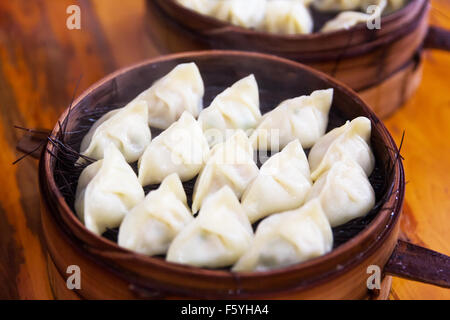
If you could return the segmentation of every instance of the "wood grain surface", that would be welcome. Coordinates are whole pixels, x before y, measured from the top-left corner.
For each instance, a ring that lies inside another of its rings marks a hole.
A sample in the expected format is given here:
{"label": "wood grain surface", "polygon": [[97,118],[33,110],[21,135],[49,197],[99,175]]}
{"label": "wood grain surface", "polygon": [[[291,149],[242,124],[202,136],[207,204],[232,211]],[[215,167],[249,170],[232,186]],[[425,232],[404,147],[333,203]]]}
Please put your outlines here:
{"label": "wood grain surface", "polygon": [[[150,24],[146,21],[145,0],[126,1],[120,0],[11,0],[0,2],[0,128],[1,164],[5,169],[0,176],[0,299],[52,299],[53,295],[48,280],[44,246],[41,231],[37,174],[37,160],[25,159],[15,166],[11,164],[20,154],[14,149],[23,132],[13,128],[13,124],[31,128],[51,128],[64,108],[70,103],[77,81],[81,77],[78,94],[99,79],[118,68],[165,53],[157,44],[152,42]],[[425,56],[423,81],[418,91],[408,103],[389,119],[385,121],[396,141],[400,141],[403,130],[407,133],[402,151],[407,179],[406,199],[402,224],[402,238],[446,254],[450,254],[450,87],[450,54],[430,50]],[[394,278],[391,299],[450,299],[450,290],[435,287],[410,281]],[[431,12],[431,23],[450,29],[450,2],[445,0],[433,0]],[[81,30],[67,30],[66,25],[66,8],[73,3],[81,7]]]}

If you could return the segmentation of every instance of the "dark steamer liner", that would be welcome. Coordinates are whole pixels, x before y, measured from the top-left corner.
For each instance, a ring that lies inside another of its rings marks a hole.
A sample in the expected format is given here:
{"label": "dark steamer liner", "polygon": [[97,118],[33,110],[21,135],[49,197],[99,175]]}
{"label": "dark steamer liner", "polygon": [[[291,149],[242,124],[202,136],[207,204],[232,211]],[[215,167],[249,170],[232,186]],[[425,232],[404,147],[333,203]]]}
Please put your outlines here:
{"label": "dark steamer liner", "polygon": [[[364,23],[347,30],[339,30],[327,33],[316,33],[304,35],[277,35],[234,26],[214,18],[199,14],[183,7],[174,0],[147,0],[149,32],[153,39],[159,40],[161,49],[174,52],[198,49],[227,49],[263,52],[273,54],[307,64],[336,78],[356,90],[375,112],[379,117],[386,117],[405,102],[415,91],[421,80],[421,59],[423,48],[432,48],[450,51],[450,32],[438,28],[428,26],[428,20],[430,5],[428,0],[410,0],[402,9],[382,17],[380,30],[369,30]],[[335,15],[313,11],[316,30],[320,28],[325,18],[329,18]]]}
{"label": "dark steamer liner", "polygon": [[[105,78],[83,93],[61,117],[53,131],[41,157],[39,169],[43,227],[48,249],[49,272],[55,294],[59,298],[111,299],[118,298],[218,298],[355,299],[379,297],[386,298],[390,287],[389,273],[448,287],[450,283],[449,275],[450,265],[448,257],[428,250],[398,241],[399,219],[403,202],[405,183],[402,163],[395,143],[383,124],[350,89],[319,72],[295,62],[263,54],[227,51],[210,51],[171,55],[147,61],[119,71]],[[336,245],[333,251],[321,257],[299,264],[273,271],[257,273],[233,273],[227,270],[209,270],[170,263],[159,257],[147,257],[121,248],[113,241],[95,235],[86,229],[72,210],[73,192],[79,172],[71,169],[81,137],[94,120],[111,108],[122,106],[178,64],[195,61],[200,69],[207,89],[205,100],[206,105],[214,96],[237,80],[251,73],[255,74],[259,84],[262,108],[265,113],[283,100],[303,94],[310,94],[313,90],[334,87],[335,94],[330,116],[330,128],[340,125],[346,120],[361,116],[369,117],[373,125],[371,141],[378,166],[371,178],[377,194],[377,206],[366,218],[353,221],[334,230]],[[377,265],[384,270],[382,290],[369,291],[366,286],[368,265]],[[80,266],[82,273],[82,289],[75,291],[66,290],[67,267],[74,264]],[[439,274],[435,270],[445,270]]]}

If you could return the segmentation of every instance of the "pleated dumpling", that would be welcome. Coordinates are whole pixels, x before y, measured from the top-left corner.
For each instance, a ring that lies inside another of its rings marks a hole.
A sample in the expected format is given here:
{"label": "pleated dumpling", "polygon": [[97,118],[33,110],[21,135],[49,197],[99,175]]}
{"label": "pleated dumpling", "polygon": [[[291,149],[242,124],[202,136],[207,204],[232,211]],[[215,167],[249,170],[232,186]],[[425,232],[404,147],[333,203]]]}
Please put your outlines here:
{"label": "pleated dumpling", "polygon": [[309,148],[325,133],[328,122],[328,116],[333,98],[333,89],[315,91],[309,96],[302,96],[284,101],[277,107],[263,116],[260,123],[257,128],[252,134],[250,139],[254,148],[261,150],[272,150],[285,147],[291,141],[298,139],[304,148]]}
{"label": "pleated dumpling", "polygon": [[165,178],[158,189],[150,192],[143,201],[136,205],[125,217],[119,229],[118,245],[145,255],[158,255],[166,253],[170,244],[177,234],[187,225],[194,220],[193,216],[187,205],[187,198],[181,182],[177,174],[174,173]]}
{"label": "pleated dumpling", "polygon": [[389,13],[393,11],[395,11],[401,8],[405,5],[405,0],[361,0],[361,10],[364,12],[368,12],[368,8],[373,5],[386,6],[386,9],[382,12],[385,13]]}
{"label": "pleated dumpling", "polygon": [[224,187],[206,200],[198,216],[188,226],[183,229],[173,241],[170,247],[166,258],[168,261],[200,267],[218,268],[228,266],[235,263],[249,247],[252,239],[253,233],[252,229],[247,217],[233,191],[228,187]]}
{"label": "pleated dumpling", "polygon": [[373,207],[375,203],[375,193],[367,177],[361,167],[353,161],[349,159],[345,159],[336,163],[315,182],[307,197],[307,201],[318,198],[327,217],[332,227],[336,227],[356,218],[366,215]]}
{"label": "pleated dumpling", "polygon": [[144,199],[145,194],[133,170],[116,147],[111,144],[105,148],[104,159],[98,161],[86,167],[82,172],[79,178],[76,192],[75,203],[75,210],[80,219],[85,225],[87,229],[100,236],[108,228],[114,228],[119,226],[127,213],[138,203]]}
{"label": "pleated dumpling", "polygon": [[333,236],[331,228],[326,216],[322,209],[318,200],[314,200],[307,203],[303,206],[295,210],[273,215],[263,220],[258,226],[250,248],[245,253],[234,266],[232,270],[245,272],[256,271],[266,271],[283,267],[303,262],[325,254],[332,250],[333,242]]}
{"label": "pleated dumpling", "polygon": [[368,177],[372,172],[375,165],[375,159],[370,147],[371,129],[371,123],[369,119],[365,117],[359,117],[349,122],[348,120],[343,126],[333,129],[321,138],[317,142],[310,151],[308,158],[309,162],[313,181],[317,180],[319,176],[332,167],[332,165],[338,161],[348,158],[354,161],[360,165]]}
{"label": "pleated dumpling", "polygon": [[195,11],[201,14],[207,15],[211,14],[216,7],[219,1],[217,0],[176,0],[178,3],[187,8]]}
{"label": "pleated dumpling", "polygon": [[[113,143],[120,151],[129,163],[137,161],[151,140],[151,133],[147,122],[148,114],[147,104],[143,101],[137,101],[130,103],[123,108],[111,111],[102,116],[91,128],[84,137],[81,144],[80,153],[92,159],[99,160],[103,158],[105,150],[109,144]],[[79,163],[84,161],[80,157]]]}
{"label": "pleated dumpling", "polygon": [[258,174],[258,168],[253,159],[253,150],[246,134],[241,130],[239,130],[225,142],[217,145],[211,151],[209,157],[205,165],[196,181],[194,188],[192,210],[195,214],[199,210],[203,202],[207,197],[225,186],[229,186],[234,192],[239,199],[249,184]]}
{"label": "pleated dumpling", "polygon": [[287,145],[282,151],[269,158],[262,166],[256,179],[253,180],[243,194],[241,203],[251,223],[252,223],[271,214],[296,208],[303,204],[306,196],[312,185],[308,161],[299,140],[294,140]]}
{"label": "pleated dumpling", "polygon": [[352,10],[359,9],[361,5],[362,1],[363,0],[313,0],[313,5],[317,10],[324,11],[337,11]]}
{"label": "pleated dumpling", "polygon": [[210,146],[225,141],[227,137],[233,133],[233,130],[240,129],[245,131],[256,127],[261,117],[259,102],[259,95],[258,86],[254,75],[250,75],[235,83],[217,96],[213,101],[210,106],[202,111],[198,119],[207,138]]}
{"label": "pleated dumpling", "polygon": [[148,121],[150,126],[161,129],[167,129],[173,122],[177,121],[185,110],[196,118],[203,107],[204,84],[198,68],[195,63],[185,63],[178,65],[166,75],[157,81],[148,89],[135,98],[135,101],[143,100],[148,103]]}
{"label": "pleated dumpling", "polygon": [[200,172],[209,153],[209,147],[205,137],[198,123],[189,112],[184,112],[178,121],[172,124],[168,129],[164,131],[151,142],[138,162],[139,180],[143,186],[160,183],[164,178],[173,173],[177,173],[182,181],[186,181],[192,179]]}
{"label": "pleated dumpling", "polygon": [[386,0],[381,0],[380,3],[373,12],[368,13],[364,13],[355,11],[345,11],[339,14],[333,19],[329,20],[321,29],[322,32],[328,32],[343,29],[348,29],[360,23],[366,23],[370,21],[374,21],[375,19],[380,17],[387,4]]}
{"label": "pleated dumpling", "polygon": [[256,28],[261,25],[265,13],[266,7],[266,0],[228,0],[224,1],[221,1],[217,4],[212,13],[213,16],[220,20],[225,21],[238,26],[248,28]]}
{"label": "pleated dumpling", "polygon": [[284,34],[307,34],[312,32],[313,28],[313,20],[310,13],[304,4],[302,0],[294,0],[290,1],[282,0],[272,0],[267,2],[266,7],[266,12],[263,25],[264,30],[271,33]]}

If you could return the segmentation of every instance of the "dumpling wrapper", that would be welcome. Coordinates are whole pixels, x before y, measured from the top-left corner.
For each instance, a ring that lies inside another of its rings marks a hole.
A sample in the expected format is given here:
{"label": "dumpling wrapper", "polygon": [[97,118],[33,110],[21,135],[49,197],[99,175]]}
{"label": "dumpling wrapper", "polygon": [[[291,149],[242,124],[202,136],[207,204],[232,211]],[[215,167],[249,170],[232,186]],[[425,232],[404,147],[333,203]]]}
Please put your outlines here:
{"label": "dumpling wrapper", "polygon": [[[147,103],[143,101],[136,101],[130,103],[121,109],[113,110],[105,114],[98,120],[95,123],[84,137],[81,144],[80,153],[85,156],[97,160],[103,159],[105,150],[112,142],[124,156],[127,162],[131,163],[137,161],[151,141],[151,133],[147,122],[148,114],[148,110]],[[77,163],[83,163],[84,161],[81,157]]]}
{"label": "dumpling wrapper", "polygon": [[317,198],[320,202],[323,209],[332,227],[336,227],[356,218],[366,215],[373,207],[375,203],[375,193],[367,177],[361,167],[353,161],[347,159],[336,163],[315,182],[307,197],[306,201]]}
{"label": "dumpling wrapper", "polygon": [[232,24],[238,26],[248,28],[256,28],[261,25],[263,20],[266,9],[266,0],[227,0],[225,1],[219,1],[212,12],[211,15],[218,19]]}
{"label": "dumpling wrapper", "polygon": [[[387,0],[386,6],[386,9],[382,12],[385,14],[390,13],[397,10],[401,8],[405,5],[405,0]],[[369,6],[375,5],[379,5],[381,6],[385,5],[384,2],[385,0],[361,0],[361,9],[363,12],[367,12]]]}
{"label": "dumpling wrapper", "polygon": [[324,11],[342,11],[353,10],[357,9],[361,7],[362,0],[313,0],[313,5],[317,10]]}
{"label": "dumpling wrapper", "polygon": [[173,241],[169,249],[166,257],[167,261],[190,265],[200,267],[217,268],[229,266],[235,263],[249,247],[252,239],[253,233],[252,229],[247,217],[234,193],[229,187],[225,186],[206,200],[198,216],[188,226],[183,229]]}
{"label": "dumpling wrapper", "polygon": [[145,195],[142,187],[139,182],[133,170],[116,147],[111,143],[105,150],[104,159],[95,162],[86,167],[82,172],[79,178],[76,192],[75,203],[75,211],[80,219],[91,232],[100,235],[109,228],[115,228],[119,226],[126,215],[135,205],[144,199]]}
{"label": "dumpling wrapper", "polygon": [[198,68],[195,63],[185,63],[178,65],[166,75],[157,81],[148,89],[135,98],[135,102],[141,100],[148,102],[148,122],[150,126],[161,129],[166,129],[173,123],[178,120],[185,110],[195,117],[198,116],[203,107],[204,84]]}
{"label": "dumpling wrapper", "polygon": [[281,148],[283,148],[291,141],[298,139],[304,148],[309,148],[321,137],[325,134],[328,121],[328,116],[331,106],[333,98],[333,89],[315,91],[309,96],[302,96],[284,101],[273,110],[263,115],[260,123],[250,137],[251,143],[255,149],[277,151]]}
{"label": "dumpling wrapper", "polygon": [[229,186],[234,192],[239,199],[249,184],[258,174],[258,168],[253,159],[253,150],[246,134],[241,130],[239,130],[225,142],[217,145],[211,151],[209,157],[205,165],[196,181],[194,188],[192,210],[195,214],[199,210],[202,204],[207,197],[225,186]]}
{"label": "dumpling wrapper", "polygon": [[297,209],[273,215],[263,220],[258,226],[250,248],[245,253],[233,267],[231,271],[240,272],[265,271],[280,268],[303,262],[323,255],[331,251],[333,244],[333,236],[331,228],[326,216],[322,209],[318,200],[314,200]]}
{"label": "dumpling wrapper", "polygon": [[257,178],[252,181],[243,194],[241,203],[251,222],[252,223],[273,213],[285,211],[297,208],[302,205],[312,185],[309,166],[306,156],[302,147],[298,140],[294,140],[287,145],[282,151],[269,158],[261,167]]}
{"label": "dumpling wrapper", "polygon": [[178,3],[187,8],[197,12],[201,14],[208,15],[209,15],[214,11],[217,6],[219,2],[218,0],[176,0]]}
{"label": "dumpling wrapper", "polygon": [[198,120],[201,125],[210,146],[224,141],[238,129],[247,130],[256,128],[261,116],[259,101],[259,95],[258,86],[254,75],[250,75],[238,81],[218,95],[212,102],[210,106],[202,111],[199,116]]}
{"label": "dumpling wrapper", "polygon": [[387,4],[386,0],[381,0],[380,3],[373,12],[369,13],[365,13],[353,11],[346,11],[339,14],[333,19],[330,20],[322,27],[321,32],[328,32],[343,29],[348,29],[360,23],[368,23],[369,21],[373,21],[380,18],[382,13],[385,9]]}
{"label": "dumpling wrapper", "polygon": [[201,128],[198,123],[189,112],[185,111],[178,121],[174,123],[151,142],[139,160],[138,164],[139,178],[140,183],[144,186],[159,183],[172,173],[177,173],[182,181],[187,181],[195,177],[201,170],[208,156],[209,150],[208,144]]}
{"label": "dumpling wrapper", "polygon": [[279,34],[307,34],[313,32],[313,20],[311,14],[305,6],[302,0],[294,0],[290,1],[282,0],[272,0],[267,2],[266,7],[266,12],[262,29],[267,32]]}
{"label": "dumpling wrapper", "polygon": [[143,201],[136,205],[125,217],[120,227],[118,237],[118,245],[145,255],[161,255],[166,253],[172,241],[179,232],[187,225],[194,220],[192,213],[188,207],[186,195],[178,175],[174,173],[165,178],[158,189],[150,192]]}
{"label": "dumpling wrapper", "polygon": [[332,130],[322,137],[317,142],[310,151],[308,158],[311,171],[311,177],[313,181],[317,180],[324,172],[328,170],[337,162],[346,158],[353,160],[361,166],[367,176],[370,176],[375,166],[375,158],[370,147],[371,129],[371,123],[369,119],[365,117],[358,117],[350,122],[348,121],[342,126]]}

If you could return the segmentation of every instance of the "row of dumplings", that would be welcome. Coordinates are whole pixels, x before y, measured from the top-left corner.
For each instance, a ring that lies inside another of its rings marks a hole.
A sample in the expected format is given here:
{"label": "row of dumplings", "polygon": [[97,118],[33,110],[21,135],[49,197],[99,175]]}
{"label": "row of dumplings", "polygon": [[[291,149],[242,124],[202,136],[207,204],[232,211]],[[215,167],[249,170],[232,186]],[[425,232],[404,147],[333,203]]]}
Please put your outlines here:
{"label": "row of dumplings", "polygon": [[[244,1],[240,0],[177,0],[177,2],[185,7],[202,14],[211,16],[223,21],[239,26],[279,34],[307,34],[313,32],[313,19],[308,8],[311,4],[316,10],[323,11],[343,11],[333,19],[329,20],[320,31],[325,32],[341,29],[347,29],[359,23],[366,22],[380,16],[383,11],[392,11],[401,8],[404,4],[404,0],[248,0]],[[380,9],[371,11],[366,9],[372,5],[378,5]]]}
{"label": "row of dumplings", "polygon": [[[120,227],[118,241],[119,245],[147,255],[166,255],[166,260],[202,267],[222,267],[234,265],[234,271],[267,270],[307,260],[330,251],[333,243],[331,228],[367,213],[373,207],[375,196],[367,177],[374,168],[374,158],[369,145],[371,126],[369,119],[358,118],[325,134],[333,93],[332,89],[315,91],[309,96],[303,96],[285,101],[272,111],[261,117],[257,83],[253,76],[244,78],[217,96],[208,108],[201,111],[203,92],[203,82],[195,64],[180,65],[123,108],[108,113],[97,121],[84,138],[85,150],[95,150],[96,153],[83,152],[88,157],[98,156],[98,160],[85,168],[80,176],[76,192],[75,211],[89,230],[100,235],[109,228]],[[275,153],[259,169],[253,159],[255,149],[272,149],[268,133],[279,129],[281,152]],[[200,79],[201,83],[194,104],[197,108],[189,109],[179,98],[185,96],[192,97],[192,79]],[[187,207],[187,198],[181,183],[196,176],[192,208]],[[218,130],[233,129],[218,142],[204,134],[211,129]],[[162,128],[169,127],[151,141],[149,123]],[[187,67],[195,74],[189,76],[187,71],[170,86],[168,80]],[[161,183],[159,188],[144,196],[143,185]],[[250,224],[267,217],[259,225],[254,235]],[[129,164],[139,159],[137,176]],[[302,146],[312,147],[308,160]],[[198,121],[190,111],[199,114]],[[192,162],[192,155],[201,155]],[[138,145],[147,139],[148,143]]]}

